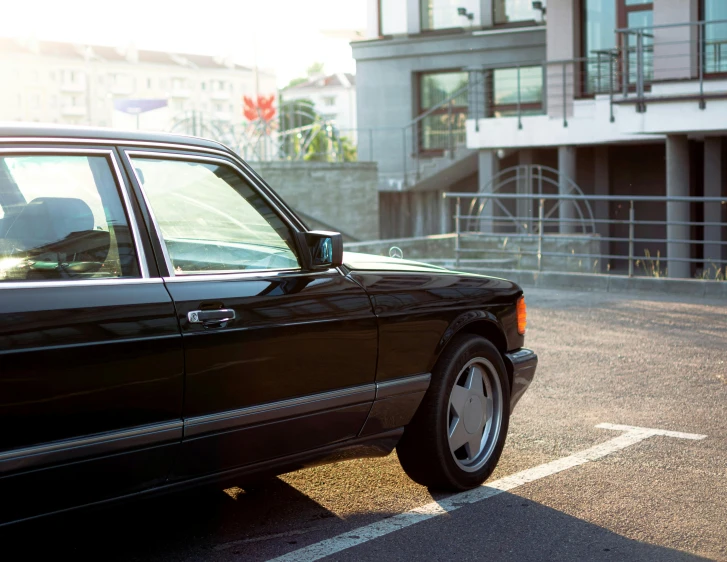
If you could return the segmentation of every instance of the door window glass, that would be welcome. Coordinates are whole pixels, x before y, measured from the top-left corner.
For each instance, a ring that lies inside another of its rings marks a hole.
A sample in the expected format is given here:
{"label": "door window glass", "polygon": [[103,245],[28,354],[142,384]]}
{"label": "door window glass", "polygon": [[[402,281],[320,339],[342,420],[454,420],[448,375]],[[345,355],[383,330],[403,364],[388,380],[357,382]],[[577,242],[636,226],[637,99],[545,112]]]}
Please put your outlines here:
{"label": "door window glass", "polygon": [[222,164],[134,157],[132,162],[163,238],[175,275],[253,270],[274,270],[299,268],[299,264],[290,232],[285,224],[262,197],[230,167]]}
{"label": "door window glass", "polygon": [[19,155],[0,157],[0,282],[95,279],[102,278],[139,277],[139,270],[135,249],[123,205],[107,159],[101,156],[29,156]]}

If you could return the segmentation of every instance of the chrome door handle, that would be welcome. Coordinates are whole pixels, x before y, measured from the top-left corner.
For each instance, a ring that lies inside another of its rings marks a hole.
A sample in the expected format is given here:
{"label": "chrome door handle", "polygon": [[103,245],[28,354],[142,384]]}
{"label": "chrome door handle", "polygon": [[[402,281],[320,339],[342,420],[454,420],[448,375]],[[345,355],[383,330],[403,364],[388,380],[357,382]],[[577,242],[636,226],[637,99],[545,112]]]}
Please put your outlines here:
{"label": "chrome door handle", "polygon": [[188,312],[187,316],[189,323],[196,324],[219,324],[228,322],[235,319],[235,311],[232,309],[216,309],[214,310],[197,310]]}

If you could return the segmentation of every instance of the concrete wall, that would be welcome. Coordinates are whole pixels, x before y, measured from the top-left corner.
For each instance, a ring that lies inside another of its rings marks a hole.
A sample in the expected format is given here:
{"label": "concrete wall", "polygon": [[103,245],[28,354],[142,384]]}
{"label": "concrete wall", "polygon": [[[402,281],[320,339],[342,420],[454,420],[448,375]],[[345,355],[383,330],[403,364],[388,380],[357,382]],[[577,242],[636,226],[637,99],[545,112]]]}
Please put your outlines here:
{"label": "concrete wall", "polygon": [[338,163],[303,162],[256,162],[251,164],[255,169],[267,182],[292,208],[301,213],[302,217],[313,228],[331,228],[340,232],[349,239],[368,240],[379,238],[379,194],[377,188],[377,169],[375,164],[370,162]]}
{"label": "concrete wall", "polygon": [[411,130],[403,130],[417,114],[417,74],[421,72],[457,70],[485,65],[506,65],[530,62],[537,64],[545,58],[545,30],[542,25],[504,30],[487,30],[436,35],[421,35],[352,43],[353,55],[357,63],[357,95],[359,138],[359,158],[378,162],[382,177],[400,175],[405,161],[409,170],[413,169],[412,155],[414,140]]}
{"label": "concrete wall", "polygon": [[[672,80],[694,78],[698,73],[698,30],[696,26],[677,26],[679,27],[654,28],[654,80]],[[699,0],[660,0],[654,3],[654,26],[681,24],[699,20]]]}

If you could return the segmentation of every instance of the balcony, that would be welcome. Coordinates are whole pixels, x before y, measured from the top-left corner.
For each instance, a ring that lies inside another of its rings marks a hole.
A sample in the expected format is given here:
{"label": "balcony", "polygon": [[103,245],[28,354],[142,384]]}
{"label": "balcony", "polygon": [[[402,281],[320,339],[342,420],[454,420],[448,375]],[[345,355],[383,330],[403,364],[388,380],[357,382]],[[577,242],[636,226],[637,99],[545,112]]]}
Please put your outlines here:
{"label": "balcony", "polygon": [[85,93],[86,89],[86,85],[85,81],[77,81],[73,82],[67,81],[69,82],[62,82],[60,86],[60,90],[64,93]]}
{"label": "balcony", "polygon": [[232,113],[227,111],[214,111],[212,114],[212,119],[215,121],[221,121],[228,122],[232,120]]}
{"label": "balcony", "polygon": [[[663,134],[723,131],[727,126],[727,20],[709,22],[692,22],[674,25],[616,30],[619,47],[607,51],[595,52],[590,57],[559,61],[547,61],[538,66],[543,77],[541,91],[525,83],[523,67],[510,72],[509,82],[501,84],[498,93],[497,68],[484,68],[479,82],[470,82],[467,144],[469,148],[499,149],[631,141],[638,139],[661,138]],[[721,25],[725,39],[709,28]]]}
{"label": "balcony", "polygon": [[191,89],[187,87],[173,86],[171,93],[171,97],[177,99],[187,99],[191,97],[192,93]]}
{"label": "balcony", "polygon": [[123,82],[117,83],[111,85],[109,89],[113,96],[128,96],[132,94],[134,89],[130,83]]}
{"label": "balcony", "polygon": [[210,96],[212,100],[219,101],[226,101],[230,99],[230,92],[227,90],[216,90],[212,91]]}
{"label": "balcony", "polygon": [[82,117],[86,115],[87,111],[85,105],[80,105],[72,106],[62,106],[60,112],[65,117]]}

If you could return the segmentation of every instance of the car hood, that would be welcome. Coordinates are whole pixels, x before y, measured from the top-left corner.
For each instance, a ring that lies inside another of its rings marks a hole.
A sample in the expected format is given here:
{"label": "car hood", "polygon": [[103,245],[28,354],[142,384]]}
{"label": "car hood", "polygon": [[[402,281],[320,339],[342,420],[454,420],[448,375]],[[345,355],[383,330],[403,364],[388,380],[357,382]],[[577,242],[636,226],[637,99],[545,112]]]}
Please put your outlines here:
{"label": "car hood", "polygon": [[418,271],[441,272],[445,273],[451,271],[442,267],[415,261],[402,259],[361,253],[349,252],[344,252],[343,259],[343,264],[348,268],[352,270],[373,271]]}

